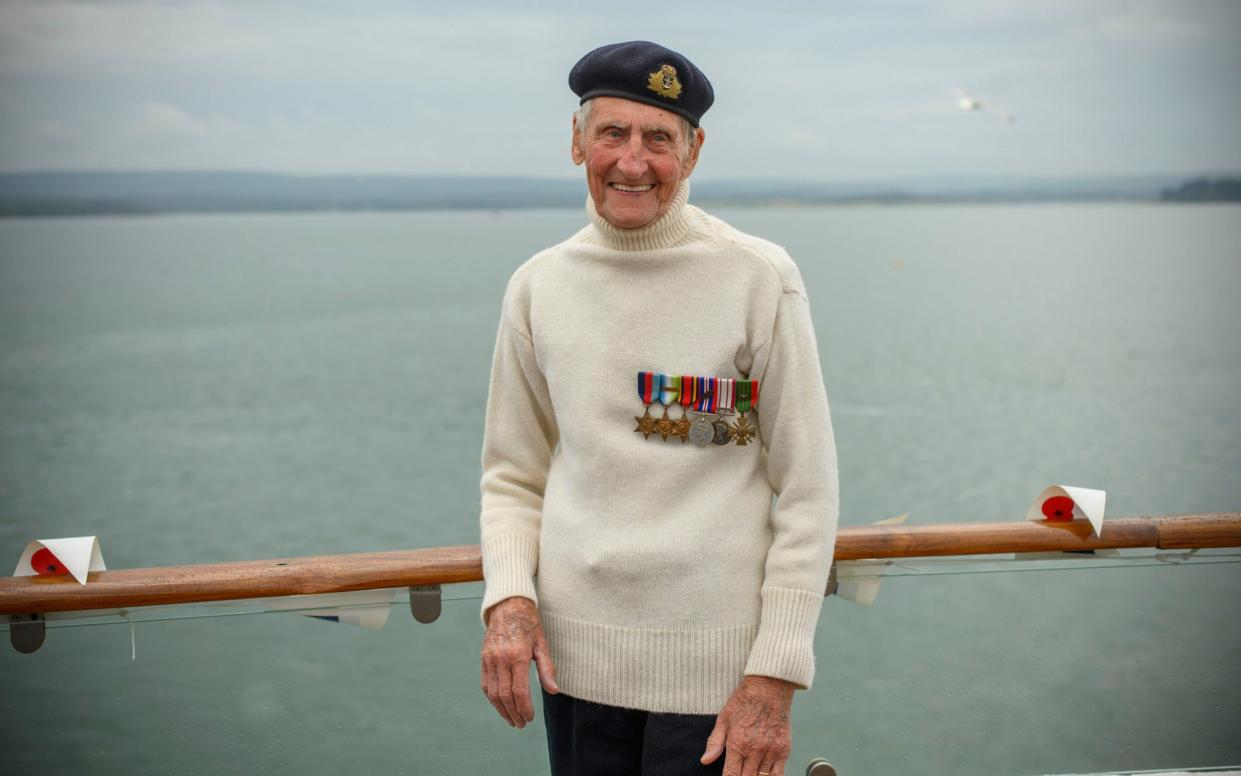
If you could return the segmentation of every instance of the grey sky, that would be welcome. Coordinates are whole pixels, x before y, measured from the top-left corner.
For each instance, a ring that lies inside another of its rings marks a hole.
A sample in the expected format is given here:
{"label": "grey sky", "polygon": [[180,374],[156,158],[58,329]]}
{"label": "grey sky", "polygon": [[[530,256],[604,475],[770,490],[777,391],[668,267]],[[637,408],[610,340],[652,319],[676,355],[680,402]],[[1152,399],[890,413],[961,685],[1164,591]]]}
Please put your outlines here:
{"label": "grey sky", "polygon": [[[708,138],[696,177],[781,177],[854,180],[968,174],[1063,176],[1241,171],[1241,2],[1094,0],[887,2],[738,3],[636,2],[593,8],[572,3],[76,2],[36,0],[0,3],[0,169],[254,169],[304,173],[330,172],[572,176],[578,173],[569,160],[569,114],[576,105],[565,79],[580,54],[603,43],[636,38],[654,39],[689,56],[712,78],[718,101],[702,122]],[[1010,128],[993,114],[961,112],[948,91],[954,85],[1000,104],[1018,117]]]}

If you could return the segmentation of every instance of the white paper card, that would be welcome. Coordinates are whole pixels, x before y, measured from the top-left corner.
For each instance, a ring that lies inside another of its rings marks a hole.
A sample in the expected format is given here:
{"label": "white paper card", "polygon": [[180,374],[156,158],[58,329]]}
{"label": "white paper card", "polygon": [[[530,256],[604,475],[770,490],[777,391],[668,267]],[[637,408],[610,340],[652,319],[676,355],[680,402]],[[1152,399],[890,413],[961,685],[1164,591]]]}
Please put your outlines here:
{"label": "white paper card", "polygon": [[394,604],[397,590],[393,589],[380,589],[334,593],[305,595],[263,599],[262,604],[267,610],[290,611],[307,616],[332,620],[370,630],[380,630],[385,626]]}
{"label": "white paper card", "polygon": [[[1052,485],[1042,491],[1031,506],[1027,514],[1028,519],[1040,522],[1073,519],[1084,519],[1089,521],[1096,536],[1101,536],[1104,518],[1106,491],[1073,486]],[[1071,501],[1071,510],[1066,508],[1070,505],[1062,499]]]}
{"label": "white paper card", "polygon": [[[836,563],[837,573],[837,586],[835,594],[840,598],[865,606],[872,606],[878,594],[882,581],[883,572],[889,562],[876,564],[872,561],[841,561]],[[909,516],[907,512],[896,516],[876,521],[872,525],[888,526],[903,525]]]}
{"label": "white paper card", "polygon": [[83,536],[66,538],[34,540],[28,543],[19,560],[13,576],[54,576],[68,571],[81,585],[86,585],[88,572],[106,570],[97,536]]}

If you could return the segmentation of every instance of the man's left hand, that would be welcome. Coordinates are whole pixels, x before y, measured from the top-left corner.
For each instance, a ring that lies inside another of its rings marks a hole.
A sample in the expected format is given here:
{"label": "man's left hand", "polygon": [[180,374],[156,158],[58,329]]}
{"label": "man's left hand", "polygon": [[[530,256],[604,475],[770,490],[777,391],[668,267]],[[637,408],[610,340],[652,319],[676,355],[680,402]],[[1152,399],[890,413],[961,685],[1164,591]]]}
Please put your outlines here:
{"label": "man's left hand", "polygon": [[710,764],[725,752],[724,776],[753,776],[760,773],[772,776],[783,776],[786,762],[791,752],[790,711],[796,684],[773,677],[746,675],[718,715],[716,724],[707,740],[707,748],[701,759],[702,764]]}

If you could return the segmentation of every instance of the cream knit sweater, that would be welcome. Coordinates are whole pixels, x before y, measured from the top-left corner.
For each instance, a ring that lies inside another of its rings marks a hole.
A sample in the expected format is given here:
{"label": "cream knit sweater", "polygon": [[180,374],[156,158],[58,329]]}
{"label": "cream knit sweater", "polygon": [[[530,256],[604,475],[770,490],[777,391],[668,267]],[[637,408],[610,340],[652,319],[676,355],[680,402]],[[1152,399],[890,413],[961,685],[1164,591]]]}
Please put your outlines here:
{"label": "cream knit sweater", "polygon": [[[684,181],[666,215],[641,229],[617,229],[599,217],[588,197],[589,225],[563,242],[533,256],[514,272],[504,295],[491,375],[482,454],[481,537],[485,584],[481,615],[486,625],[491,606],[510,596],[527,596],[538,605],[562,691],[573,697],[656,712],[716,714],[746,674],[772,676],[810,688],[814,673],[813,639],[834,549],[839,501],[834,439],[806,293],[798,268],[782,247],[743,233],[687,203],[688,183]],[[640,371],[760,380],[756,439],[747,446],[694,444],[635,433],[635,417],[644,414],[636,383]]]}

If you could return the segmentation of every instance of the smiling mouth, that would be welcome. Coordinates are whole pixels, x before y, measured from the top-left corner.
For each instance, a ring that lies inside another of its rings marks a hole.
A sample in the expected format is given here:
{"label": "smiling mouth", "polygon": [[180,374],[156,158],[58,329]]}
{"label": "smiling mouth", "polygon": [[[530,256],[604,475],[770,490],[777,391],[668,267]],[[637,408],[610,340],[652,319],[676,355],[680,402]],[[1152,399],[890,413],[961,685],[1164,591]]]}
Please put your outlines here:
{"label": "smiling mouth", "polygon": [[632,193],[643,193],[652,190],[657,184],[629,185],[613,182],[607,185],[617,191]]}

